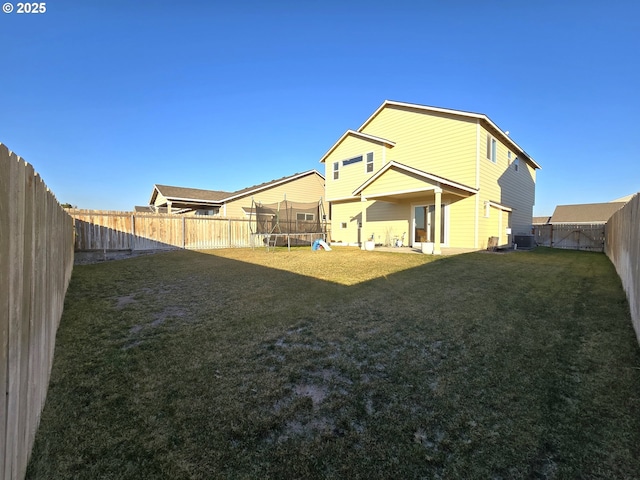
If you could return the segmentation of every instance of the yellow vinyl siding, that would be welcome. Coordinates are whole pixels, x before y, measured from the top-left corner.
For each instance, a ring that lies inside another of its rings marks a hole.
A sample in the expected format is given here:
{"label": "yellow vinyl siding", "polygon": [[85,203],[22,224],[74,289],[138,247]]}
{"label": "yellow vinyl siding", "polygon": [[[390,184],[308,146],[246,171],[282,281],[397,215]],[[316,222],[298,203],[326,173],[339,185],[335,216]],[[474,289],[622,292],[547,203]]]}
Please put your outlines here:
{"label": "yellow vinyl siding", "polygon": [[[362,203],[359,199],[351,202],[340,202],[332,204],[331,221],[331,240],[334,242],[340,242],[348,244],[355,244],[359,241],[358,236],[359,225],[362,220]],[[347,228],[341,228],[341,223],[346,223]]]}
{"label": "yellow vinyl siding", "polygon": [[[480,186],[481,206],[484,207],[484,201],[490,201],[498,203],[512,209],[511,216],[511,226],[513,234],[530,234],[532,212],[535,199],[535,170],[523,158],[519,158],[518,171],[515,170],[513,163],[509,165],[508,152],[512,151],[512,162],[517,157],[516,153],[485,128],[481,128],[480,139]],[[497,140],[497,147],[496,164],[486,157],[487,147],[487,133]],[[493,233],[488,236],[497,236],[497,233]],[[494,226],[492,221],[488,230]],[[479,240],[486,240],[482,235]]]}
{"label": "yellow vinyl siding", "polygon": [[449,204],[449,217],[448,246],[458,248],[473,248],[475,236],[475,196],[464,198],[451,195],[443,196],[443,202]]}
{"label": "yellow vinyl siding", "polygon": [[437,186],[433,183],[428,181],[423,178],[406,171],[399,171],[394,168],[390,168],[361,192],[364,197],[385,194],[425,190]]}
{"label": "yellow vinyl siding", "polygon": [[441,114],[420,112],[392,107],[388,107],[382,111],[364,128],[363,133],[390,139],[396,143],[395,147],[388,152],[388,160],[392,160],[447,179],[470,186],[475,186],[476,130],[476,119],[464,119]]}
{"label": "yellow vinyl siding", "polygon": [[535,200],[535,170],[524,161],[520,160],[518,171],[511,165],[502,176],[501,185],[501,193],[505,204],[512,207],[511,220],[513,234],[531,234],[532,211]]}
{"label": "yellow vinyl siding", "polygon": [[[353,191],[357,188],[383,166],[383,160],[386,155],[385,151],[388,147],[375,142],[349,136],[329,155],[325,161],[326,194],[327,200],[348,198],[353,196]],[[370,152],[374,152],[373,168],[373,172],[366,173],[366,154]],[[358,156],[363,156],[363,161],[344,166],[342,162]],[[333,165],[335,162],[339,162],[339,176],[338,180],[334,180]]]}
{"label": "yellow vinyl siding", "polygon": [[250,209],[252,204],[252,197],[256,202],[267,203],[274,203],[284,200],[286,194],[286,199],[293,202],[317,202],[322,198],[326,208],[326,202],[324,202],[324,187],[323,180],[319,175],[314,173],[264,190],[259,192],[242,197],[231,201],[226,204],[226,212],[224,206],[220,210],[220,214],[226,217],[235,218],[247,218],[243,208]]}
{"label": "yellow vinyl siding", "polygon": [[376,244],[391,245],[395,237],[400,238],[405,232],[405,242],[409,243],[410,233],[409,226],[411,215],[410,205],[406,203],[404,204],[392,203],[381,201],[365,202],[365,222],[363,230],[363,236],[366,241],[373,234]]}

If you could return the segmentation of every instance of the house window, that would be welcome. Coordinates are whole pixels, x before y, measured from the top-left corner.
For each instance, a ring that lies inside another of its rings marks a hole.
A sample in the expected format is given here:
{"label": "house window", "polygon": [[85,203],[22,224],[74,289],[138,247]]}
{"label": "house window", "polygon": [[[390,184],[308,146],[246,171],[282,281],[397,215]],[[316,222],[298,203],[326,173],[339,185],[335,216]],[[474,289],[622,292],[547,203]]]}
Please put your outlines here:
{"label": "house window", "polygon": [[518,171],[519,167],[519,160],[516,156],[513,162],[514,170],[517,171]]}
{"label": "house window", "polygon": [[296,217],[297,221],[311,221],[315,220],[315,215],[311,213],[296,213]]}
{"label": "house window", "polygon": [[207,210],[201,209],[195,211],[195,215],[201,215],[210,216],[215,215],[217,214],[219,209],[213,210]]}
{"label": "house window", "polygon": [[342,229],[346,229],[347,227],[347,222],[341,222],[340,227]]}
{"label": "house window", "polygon": [[345,166],[360,162],[364,159],[363,158],[362,156],[358,156],[343,161],[343,166]]}
{"label": "house window", "polygon": [[339,162],[334,162],[333,165],[333,179],[335,180],[339,179]]}
{"label": "house window", "polygon": [[366,173],[370,173],[373,172],[374,168],[374,162],[373,164],[374,158],[374,154],[375,153],[371,152],[366,154]]}
{"label": "house window", "polygon": [[497,143],[496,139],[491,136],[492,135],[487,134],[487,159],[491,160],[494,163],[498,162],[497,161]]}

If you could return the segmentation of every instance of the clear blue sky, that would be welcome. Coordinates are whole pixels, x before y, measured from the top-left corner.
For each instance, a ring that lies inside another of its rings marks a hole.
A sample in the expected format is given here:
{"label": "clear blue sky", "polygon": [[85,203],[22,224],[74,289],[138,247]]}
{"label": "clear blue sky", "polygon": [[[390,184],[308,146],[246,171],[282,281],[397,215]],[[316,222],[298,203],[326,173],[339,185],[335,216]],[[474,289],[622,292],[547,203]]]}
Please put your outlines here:
{"label": "clear blue sky", "polygon": [[605,202],[640,190],[640,4],[637,0],[611,1],[370,1],[196,1],[50,0],[44,14],[0,13],[0,141],[33,165],[61,203],[69,202],[81,208],[124,210],[148,203],[154,183],[231,191],[314,168],[325,174],[319,159],[348,128],[357,128],[386,99],[477,112],[487,114],[544,168],[538,172],[535,215],[551,214],[557,204]]}

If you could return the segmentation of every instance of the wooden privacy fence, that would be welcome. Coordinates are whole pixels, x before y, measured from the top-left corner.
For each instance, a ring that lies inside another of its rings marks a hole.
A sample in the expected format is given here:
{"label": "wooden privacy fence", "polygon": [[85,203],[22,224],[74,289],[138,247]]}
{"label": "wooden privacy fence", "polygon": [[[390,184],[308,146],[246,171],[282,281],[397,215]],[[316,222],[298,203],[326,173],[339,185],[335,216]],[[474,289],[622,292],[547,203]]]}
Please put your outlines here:
{"label": "wooden privacy fence", "polygon": [[68,211],[75,221],[75,251],[129,250],[196,249],[205,249],[247,247],[263,244],[261,237],[251,237],[250,220],[202,216],[174,215],[73,209]]}
{"label": "wooden privacy fence", "polygon": [[636,194],[623,208],[614,213],[607,223],[606,230],[605,252],[615,267],[620,278],[628,299],[632,320],[639,343],[640,341],[640,194]]}
{"label": "wooden privacy fence", "polygon": [[540,246],[546,246],[556,248],[570,249],[603,252],[605,239],[605,226],[602,224],[559,224],[557,225],[538,225],[534,226],[534,235],[536,244]]}
{"label": "wooden privacy fence", "polygon": [[46,397],[53,358],[56,332],[61,317],[65,295],[73,267],[73,220],[62,208],[32,167],[0,143],[0,479],[23,479]]}

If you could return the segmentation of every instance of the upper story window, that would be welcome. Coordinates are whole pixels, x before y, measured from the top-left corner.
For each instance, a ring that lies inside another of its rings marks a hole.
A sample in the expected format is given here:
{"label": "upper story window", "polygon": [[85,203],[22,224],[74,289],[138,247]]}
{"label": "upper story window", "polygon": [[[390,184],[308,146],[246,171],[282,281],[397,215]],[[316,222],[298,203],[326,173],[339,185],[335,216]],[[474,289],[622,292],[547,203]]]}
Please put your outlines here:
{"label": "upper story window", "polygon": [[374,152],[370,152],[366,154],[366,173],[370,173],[373,172],[374,168]]}
{"label": "upper story window", "polygon": [[515,159],[513,161],[514,170],[517,171],[518,171],[519,167],[519,160],[516,156]]}
{"label": "upper story window", "polygon": [[339,162],[334,162],[333,165],[333,179],[335,180],[339,179]]}
{"label": "upper story window", "polygon": [[364,159],[363,158],[362,156],[358,156],[345,160],[344,159],[342,163],[344,167],[345,166],[360,162]]}
{"label": "upper story window", "polygon": [[491,136],[492,135],[487,134],[487,159],[488,159],[494,163],[497,163],[497,143],[496,139]]}

